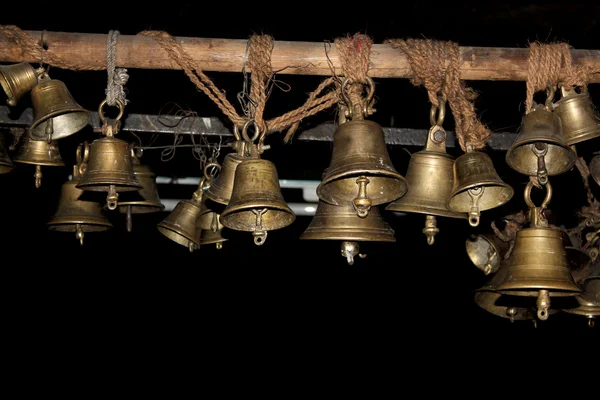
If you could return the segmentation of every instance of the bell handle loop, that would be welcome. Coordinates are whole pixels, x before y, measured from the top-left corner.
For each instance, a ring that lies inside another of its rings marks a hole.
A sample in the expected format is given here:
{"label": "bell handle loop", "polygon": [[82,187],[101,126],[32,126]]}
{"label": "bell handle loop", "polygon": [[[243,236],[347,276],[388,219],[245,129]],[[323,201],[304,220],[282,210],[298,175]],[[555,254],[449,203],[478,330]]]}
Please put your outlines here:
{"label": "bell handle loop", "polygon": [[[204,177],[209,181],[211,181],[216,176],[217,172],[220,172],[222,168],[221,165],[215,162],[211,162],[207,164],[206,164],[203,170]],[[209,168],[213,168],[212,172],[210,173],[208,172]]]}
{"label": "bell handle loop", "polygon": [[196,203],[197,204],[201,204],[203,196],[203,192],[210,187],[210,181],[204,176],[202,176],[199,183],[197,190],[193,193],[192,197],[192,201]]}
{"label": "bell handle loop", "polygon": [[239,129],[237,125],[234,125],[233,129],[233,133],[236,140],[237,141],[241,141],[242,139],[240,134]]}
{"label": "bell handle loop", "polygon": [[116,104],[119,109],[119,113],[115,118],[111,129],[109,129],[107,121],[103,111],[104,107],[107,103],[107,99],[104,99],[100,104],[98,110],[99,119],[102,123],[103,127],[103,133],[107,136],[114,136],[119,131],[120,121],[124,113],[124,108],[125,106],[124,102],[119,99],[115,99]]}
{"label": "bell handle loop", "polygon": [[[529,208],[538,208],[531,199],[531,191],[534,186],[533,182],[531,180],[526,186],[524,193],[524,199],[526,203]],[[549,180],[544,187],[546,190],[546,195],[540,207],[538,207],[542,209],[546,209],[551,200],[553,191]]]}
{"label": "bell handle loop", "polygon": [[446,107],[446,102],[440,97],[438,97],[439,101],[439,107],[432,105],[430,112],[430,123],[432,127],[438,125],[436,126],[442,127],[445,119]]}
{"label": "bell handle loop", "polygon": [[[350,78],[346,78],[342,81],[341,88],[341,92],[344,104],[346,108],[345,113],[346,118],[351,119],[353,118],[353,109],[354,107],[350,99],[346,90],[347,85],[351,82]],[[375,89],[375,85],[373,79],[367,75],[366,79],[368,88],[368,93],[366,98],[363,104],[362,111],[365,117],[369,115],[368,106],[371,102],[374,96]]]}
{"label": "bell handle loop", "polygon": [[[254,119],[249,119],[244,125],[242,129],[242,137],[244,141],[248,142],[253,143],[258,139],[261,134],[260,128],[259,128]],[[251,139],[250,137],[249,139],[248,133],[248,129],[251,124],[255,126],[255,132]]]}
{"label": "bell handle loop", "polygon": [[556,87],[554,86],[548,86],[546,89],[546,94],[545,107],[549,110],[551,110],[553,105],[553,101],[555,96],[556,91]]}

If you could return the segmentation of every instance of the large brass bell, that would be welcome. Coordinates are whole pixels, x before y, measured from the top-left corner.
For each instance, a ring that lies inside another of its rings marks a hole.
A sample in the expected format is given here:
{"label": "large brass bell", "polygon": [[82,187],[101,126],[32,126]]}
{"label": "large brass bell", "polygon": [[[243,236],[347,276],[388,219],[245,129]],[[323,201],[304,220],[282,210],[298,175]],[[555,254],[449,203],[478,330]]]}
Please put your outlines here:
{"label": "large brass bell", "polygon": [[595,155],[590,162],[589,166],[590,174],[594,180],[599,186],[600,184],[600,155]]}
{"label": "large brass bell", "polygon": [[103,215],[102,205],[94,201],[87,201],[80,198],[85,192],[77,188],[77,184],[83,171],[85,170],[88,157],[88,153],[84,151],[83,160],[81,154],[82,145],[77,148],[77,165],[74,166],[72,180],[64,183],[61,189],[61,193],[58,207],[56,212],[47,224],[49,230],[65,232],[74,232],[81,245],[83,245],[84,233],[103,231],[112,228],[110,221]]}
{"label": "large brass bell", "polygon": [[15,166],[9,155],[5,144],[6,142],[6,138],[5,134],[0,134],[0,174],[4,174],[9,172],[13,170]]}
{"label": "large brass bell", "polygon": [[509,166],[520,173],[531,176],[537,176],[539,183],[543,185],[548,181],[548,176],[560,175],[572,168],[576,160],[576,154],[567,144],[564,137],[561,120],[556,114],[547,109],[543,104],[535,106],[523,119],[521,131],[506,154],[506,161]]}
{"label": "large brass bell", "polygon": [[47,73],[42,73],[39,77],[39,82],[31,91],[31,95],[33,110],[33,120],[30,129],[30,134],[33,140],[57,140],[71,135],[78,132],[88,124],[90,117],[90,113],[75,102],[65,84],[61,80],[50,79]]}
{"label": "large brass bell", "polygon": [[234,127],[234,133],[237,140],[233,142],[232,147],[236,148],[236,152],[229,153],[224,157],[222,165],[214,164],[208,164],[205,168],[205,176],[206,174],[206,170],[212,166],[218,168],[219,171],[217,176],[205,194],[207,198],[215,202],[226,205],[229,203],[233,190],[234,185],[235,173],[237,167],[244,159],[243,154],[240,154],[242,148],[242,144],[236,127]]}
{"label": "large brass bell", "polygon": [[562,98],[555,104],[554,112],[560,117],[566,143],[570,145],[595,138],[600,136],[600,117],[595,110],[591,98],[585,88],[581,93],[577,93],[574,89],[568,90],[561,86]]}
{"label": "large brass bell", "polygon": [[119,120],[123,113],[123,103],[118,101],[120,112],[115,121],[115,125],[108,125],[103,115],[102,108],[106,103],[106,99],[100,104],[99,115],[103,123],[103,129],[107,132],[107,136],[94,140],[89,147],[89,164],[77,187],[83,190],[107,192],[107,205],[110,210],[116,209],[118,202],[118,192],[136,191],[143,188],[134,172],[130,143],[112,136],[118,131]]}
{"label": "large brass bell", "polygon": [[408,190],[406,194],[387,206],[386,210],[391,211],[410,212],[426,214],[424,233],[426,235],[428,244],[433,245],[435,236],[438,232],[436,216],[456,218],[466,218],[468,214],[451,211],[447,208],[446,202],[453,185],[453,168],[454,158],[446,153],[446,133],[442,126],[445,113],[445,102],[441,101],[439,109],[439,113],[436,120],[437,107],[431,107],[430,121],[432,126],[428,133],[426,144],[424,149],[412,155],[407,169],[406,178],[408,185]]}
{"label": "large brass bell", "polygon": [[564,311],[571,314],[581,315],[587,318],[590,327],[594,327],[595,318],[600,316],[600,269],[596,268],[596,270],[588,277],[583,281],[583,292],[579,295],[575,297],[580,306],[572,309],[565,309]]}
{"label": "large brass bell", "polygon": [[581,288],[576,285],[569,270],[566,252],[561,231],[555,228],[550,227],[544,213],[552,195],[552,188],[549,181],[545,186],[547,193],[541,207],[536,207],[531,199],[531,190],[534,184],[530,181],[525,188],[525,200],[529,208],[530,227],[521,230],[517,232],[506,278],[497,289],[500,293],[510,295],[531,297],[537,297],[537,315],[540,320],[547,320],[551,297],[574,296],[581,292]]}
{"label": "large brass bell", "polygon": [[468,257],[478,269],[482,270],[485,275],[497,272],[504,258],[504,255],[508,249],[508,243],[501,240],[496,236],[492,234],[480,234],[476,235],[471,235],[466,241],[465,245]]}
{"label": "large brass bell", "polygon": [[359,246],[357,242],[395,242],[394,231],[383,219],[377,206],[373,207],[365,218],[358,217],[352,205],[346,205],[334,206],[323,201],[319,201],[315,214],[310,224],[300,237],[301,240],[337,240],[342,241],[341,251],[343,256],[347,259],[349,265],[354,264],[354,256],[359,254]]}
{"label": "large brass bell", "polygon": [[494,167],[491,158],[485,153],[477,151],[469,151],[455,159],[453,171],[453,188],[447,200],[447,207],[456,212],[464,212],[469,214],[468,219],[470,225],[474,227],[479,225],[481,211],[498,207],[508,202],[514,194],[512,187],[501,180]]}
{"label": "large brass bell", "polygon": [[56,141],[52,141],[49,143],[45,141],[32,140],[28,130],[21,139],[21,143],[19,148],[13,159],[15,162],[28,164],[32,164],[36,166],[34,175],[36,188],[40,188],[43,175],[42,176],[41,166],[64,166],[64,164]]}
{"label": "large brass bell", "polygon": [[201,234],[199,244],[201,246],[214,243],[217,249],[222,249],[223,242],[229,240],[221,235],[224,228],[220,221],[220,214],[208,209],[199,216],[199,223],[201,230]]}
{"label": "large brass bell", "polygon": [[[141,186],[137,193],[132,191],[124,194],[122,200],[118,202],[118,208],[119,212],[126,214],[126,223],[127,231],[131,233],[132,227],[132,214],[140,214],[157,212],[162,211],[165,207],[161,202],[158,193],[155,175],[152,171],[149,166],[141,164],[140,159],[136,154],[136,150],[132,150],[131,154],[134,174]],[[134,198],[127,199],[126,196],[132,194]]]}
{"label": "large brass bell", "polygon": [[221,214],[220,221],[225,227],[236,230],[252,232],[255,245],[262,245],[266,239],[268,231],[284,228],[294,222],[296,216],[286,203],[281,193],[277,171],[275,165],[270,161],[258,158],[246,158],[236,167],[233,190],[229,203]]}
{"label": "large brass bell", "polygon": [[[333,141],[333,149],[330,164],[323,175],[322,181],[317,188],[317,195],[321,200],[333,205],[353,205],[359,217],[366,217],[371,207],[390,202],[399,198],[407,192],[407,180],[395,170],[387,151],[383,130],[380,125],[372,121],[360,119],[352,119],[340,124],[336,130]],[[371,89],[369,95],[370,99],[374,90],[373,81],[369,80]],[[349,99],[345,95],[349,110],[354,109]],[[343,84],[341,93],[345,93]],[[344,84],[349,81],[345,79]]]}
{"label": "large brass bell", "polygon": [[36,85],[38,84],[38,73],[42,71],[37,71],[28,63],[24,62],[19,64],[9,65],[4,65],[0,66],[0,83],[7,96],[7,104],[10,106],[16,106],[19,100]]}

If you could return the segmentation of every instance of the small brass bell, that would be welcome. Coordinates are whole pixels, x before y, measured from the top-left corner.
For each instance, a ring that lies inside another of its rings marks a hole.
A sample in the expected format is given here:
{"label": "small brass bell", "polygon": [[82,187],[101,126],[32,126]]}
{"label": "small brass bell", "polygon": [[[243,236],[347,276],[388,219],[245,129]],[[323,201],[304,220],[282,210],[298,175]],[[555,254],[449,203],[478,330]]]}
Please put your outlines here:
{"label": "small brass bell", "polygon": [[581,93],[577,93],[574,89],[568,90],[563,87],[561,88],[562,98],[555,104],[554,112],[560,117],[566,143],[570,145],[595,138],[600,136],[600,118],[595,110],[591,99],[586,89]]}
{"label": "small brass bell", "polygon": [[34,175],[36,188],[41,187],[42,175],[41,166],[64,166],[64,164],[56,141],[52,141],[49,143],[45,141],[32,140],[28,132],[21,138],[21,144],[16,154],[13,158],[14,162],[36,165],[35,173]]}
{"label": "small brass bell", "polygon": [[600,184],[600,155],[595,155],[590,162],[589,166],[590,174],[594,180],[599,186]]}
{"label": "small brass bell", "polygon": [[229,240],[222,236],[222,231],[224,228],[220,221],[220,215],[210,210],[206,210],[207,212],[202,213],[199,218],[199,224],[201,228],[200,245],[201,246],[209,244],[215,244],[217,249],[222,249],[223,242]]}
{"label": "small brass bell", "polygon": [[226,205],[229,203],[232,193],[234,185],[235,173],[237,166],[244,160],[243,156],[237,153],[228,153],[223,160],[222,166],[219,167],[219,172],[216,178],[206,193],[206,197],[218,203]]}
{"label": "small brass bell", "polygon": [[456,212],[464,212],[469,214],[468,220],[470,225],[474,227],[478,226],[480,218],[480,212],[498,207],[508,202],[513,196],[514,192],[511,186],[502,181],[498,175],[489,156],[485,153],[477,151],[469,151],[455,159],[453,171],[453,188],[447,201],[447,207]]}
{"label": "small brass bell", "polygon": [[4,174],[9,172],[13,170],[15,166],[8,153],[5,145],[6,139],[5,134],[0,134],[0,174]]}
{"label": "small brass bell", "polygon": [[574,282],[568,267],[567,255],[560,230],[549,227],[544,212],[552,196],[552,188],[549,182],[544,186],[548,192],[540,208],[536,207],[531,200],[531,190],[534,185],[530,181],[525,188],[525,200],[530,209],[529,214],[530,226],[517,232],[506,278],[497,288],[500,293],[509,295],[537,297],[537,315],[540,320],[547,320],[551,297],[575,296],[582,291]]}
{"label": "small brass bell", "polygon": [[38,84],[38,74],[34,68],[28,63],[24,62],[19,64],[9,65],[4,65],[0,66],[0,83],[7,96],[7,104],[10,106],[16,106],[19,100],[36,85]]}
{"label": "small brass bell", "polygon": [[583,293],[575,297],[579,305],[577,308],[571,309],[565,309],[564,311],[571,314],[581,315],[588,318],[589,327],[594,327],[595,318],[600,316],[600,270],[598,269],[586,279],[583,284]]}
{"label": "small brass bell", "polygon": [[81,245],[83,245],[84,233],[103,231],[112,228],[112,224],[103,214],[101,204],[94,201],[85,201],[80,198],[84,192],[76,187],[81,174],[85,169],[88,154],[86,152],[82,160],[81,153],[82,146],[79,146],[77,152],[77,163],[74,167],[72,180],[64,183],[61,189],[61,193],[58,207],[56,212],[47,224],[49,230],[65,232],[74,232]]}
{"label": "small brass bell", "polygon": [[90,117],[90,113],[75,102],[65,85],[61,80],[50,79],[47,73],[42,73],[39,77],[39,82],[31,91],[31,95],[33,110],[33,121],[30,128],[30,134],[32,139],[37,140],[45,140],[49,141],[56,140],[66,137],[78,132],[88,124]]}
{"label": "small brass bell", "polygon": [[576,160],[576,153],[566,144],[560,118],[554,113],[548,110],[545,106],[540,104],[534,107],[531,112],[524,116],[520,133],[506,154],[506,163],[516,171],[525,175],[536,176],[542,185],[546,184],[548,177],[561,174],[572,168]]}
{"label": "small brass bell", "polygon": [[[327,203],[323,201],[319,201],[315,214],[310,224],[300,237],[301,240],[336,240],[343,241],[341,247],[342,256],[346,258],[350,266],[354,263],[354,256],[359,254],[359,244],[356,242],[395,242],[394,231],[383,219],[381,215],[378,207],[373,207],[369,213],[365,218],[358,217],[352,205],[336,206]],[[360,255],[362,259],[365,255]]]}
{"label": "small brass bell", "polygon": [[294,222],[296,216],[286,203],[281,193],[276,167],[272,162],[258,158],[246,158],[236,167],[233,190],[229,203],[221,214],[220,221],[225,227],[236,230],[253,232],[255,245],[262,245],[266,239],[268,231],[284,228]]}
{"label": "small brass bell", "polygon": [[452,211],[447,208],[446,202],[453,185],[453,170],[454,158],[446,153],[446,132],[442,127],[445,111],[445,102],[441,102],[439,115],[436,123],[435,116],[438,107],[431,107],[431,127],[428,133],[426,144],[424,150],[412,154],[406,174],[406,179],[408,183],[408,190],[406,194],[386,207],[386,210],[391,211],[409,212],[426,214],[425,227],[423,231],[427,238],[428,244],[433,245],[435,236],[438,232],[436,216],[466,219],[467,214]]}
{"label": "small brass bell", "polygon": [[[135,176],[142,187],[137,193],[133,192],[128,192],[124,194],[122,200],[118,202],[118,208],[119,212],[126,214],[126,219],[127,231],[131,233],[132,227],[132,214],[140,214],[157,212],[162,211],[165,207],[161,202],[159,198],[155,176],[150,167],[141,164],[139,157],[132,150],[131,157],[132,155],[133,171]],[[138,198],[132,199],[126,198],[128,194],[133,194]]]}
{"label": "small brass bell", "polygon": [[470,259],[477,268],[483,271],[485,275],[497,272],[504,258],[504,255],[508,249],[508,243],[501,241],[499,238],[492,234],[480,234],[478,235],[472,235],[467,239],[465,244],[467,253]]}

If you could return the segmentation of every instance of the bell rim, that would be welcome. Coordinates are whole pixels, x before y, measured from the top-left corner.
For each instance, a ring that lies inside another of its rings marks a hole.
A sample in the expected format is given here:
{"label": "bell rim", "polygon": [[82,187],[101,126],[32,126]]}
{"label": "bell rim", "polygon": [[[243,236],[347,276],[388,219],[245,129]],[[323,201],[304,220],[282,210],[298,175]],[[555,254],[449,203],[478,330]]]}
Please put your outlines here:
{"label": "bell rim", "polygon": [[[134,202],[135,201],[129,202],[123,202],[117,201],[117,207],[120,213],[124,214],[127,213],[126,206],[138,207],[138,210],[149,210],[147,211],[132,211],[133,214],[144,214],[163,211],[165,209],[165,205],[161,203],[158,205],[157,203],[144,201]],[[103,207],[108,208],[106,205]]]}
{"label": "bell rim", "polygon": [[[296,216],[292,209],[286,204],[282,204],[278,202],[271,200],[267,200],[267,201],[259,203],[258,202],[246,204],[234,205],[229,204],[221,213],[220,218],[221,219],[235,212],[246,211],[259,208],[266,208],[284,212],[294,217],[294,221]],[[228,206],[231,205],[231,207]]]}
{"label": "bell rim", "polygon": [[79,219],[71,217],[67,218],[68,217],[54,217],[49,221],[47,223],[48,229],[51,229],[56,226],[63,225],[79,225],[90,226],[105,227],[107,230],[113,227],[113,225],[110,221],[106,220],[105,221],[98,219],[94,220],[90,220],[89,217],[82,217]]}
{"label": "bell rim", "polygon": [[563,284],[563,288],[552,287],[547,284],[543,285],[538,279],[537,283],[530,284],[526,287],[517,287],[517,286],[501,284],[496,289],[497,292],[503,295],[508,295],[524,297],[537,297],[540,290],[547,290],[550,297],[570,297],[580,295],[582,290],[573,283],[574,287],[569,286],[567,289]]}
{"label": "bell rim", "polygon": [[[45,115],[43,119],[36,119],[34,116],[34,120],[30,126],[29,129],[30,136],[34,136],[35,129],[42,123],[46,121],[51,118],[53,118],[69,113],[76,113],[87,114],[87,120],[85,124],[83,124],[81,128],[73,133],[77,132],[90,123],[90,111],[83,108],[76,103],[80,107],[71,107],[59,110],[53,111]],[[57,138],[60,136],[52,134],[52,136]],[[46,138],[46,135],[42,136]]]}
{"label": "bell rim", "polygon": [[399,202],[401,203],[403,198],[401,198],[387,205],[385,209],[387,211],[395,211],[437,216],[460,219],[467,219],[468,215],[465,213],[456,212],[451,210],[446,210],[442,209],[434,208],[427,210],[420,209],[418,206],[405,204],[396,204]]}
{"label": "bell rim", "polygon": [[270,206],[264,207],[264,202],[261,207],[235,206],[229,210],[225,209],[221,214],[219,220],[223,226],[229,229],[246,232],[253,232],[257,230],[255,225],[249,228],[247,224],[233,224],[230,219],[240,212],[247,212],[252,209],[261,208],[266,208],[284,213],[287,218],[281,224],[263,230],[268,231],[272,231],[285,228],[294,223],[296,219],[296,215],[289,207],[277,206]]}
{"label": "bell rim", "polygon": [[599,125],[598,130],[587,133],[582,135],[577,132],[578,133],[573,133],[565,134],[565,138],[567,145],[571,145],[575,144],[594,139],[600,137],[600,127]]}
{"label": "bell rim", "polygon": [[[561,169],[557,170],[553,170],[548,167],[547,176],[557,176],[563,174],[572,169],[575,164],[576,160],[576,155],[566,142],[564,144],[559,142],[551,141],[543,141],[545,142],[559,147],[567,151],[570,157],[569,163]],[[521,174],[529,176],[536,176],[538,173],[531,173],[524,168],[517,167],[514,161],[516,158],[513,151],[520,147],[533,144],[533,142],[528,141],[519,144],[519,146],[515,147],[511,147],[507,152],[505,156],[505,161],[510,168]]]}
{"label": "bell rim", "polygon": [[181,241],[175,240],[170,236],[166,235],[164,231],[167,231],[175,234],[179,237],[183,237],[189,242],[191,242],[196,245],[200,246],[199,242],[185,234],[181,231],[174,224],[166,223],[163,221],[156,225],[159,232],[169,239],[183,246],[188,246],[190,243],[183,244]]}
{"label": "bell rim", "polygon": [[226,205],[229,203],[230,199],[231,198],[227,199],[226,198],[214,195],[210,193],[210,187],[204,194],[207,198],[217,203]]}
{"label": "bell rim", "polygon": [[8,80],[3,71],[0,70],[0,85],[4,91],[7,96],[7,102],[12,99],[16,102],[18,102],[22,96],[17,97],[17,94],[13,89],[9,83]]}
{"label": "bell rim", "polygon": [[563,309],[562,311],[566,312],[570,314],[581,315],[586,316],[589,318],[593,318],[597,316],[600,316],[600,306],[593,307],[587,306],[581,306],[576,308],[570,309]]}
{"label": "bell rim", "polygon": [[[511,307],[503,306],[498,306],[494,304],[502,295],[498,293],[490,292],[482,291],[484,292],[476,292],[474,295],[474,300],[477,305],[483,310],[499,317],[508,319],[511,317],[505,313]],[[533,312],[527,308],[519,307],[513,307],[518,311],[513,317],[514,320],[530,320],[534,318]],[[477,300],[483,296],[489,296],[494,297],[490,304],[487,308],[483,306],[482,301]]]}
{"label": "bell rim", "polygon": [[200,246],[213,244],[217,243],[221,243],[229,240],[228,238],[224,238],[222,237],[218,239],[216,238],[214,239],[210,239],[206,241],[200,241]]}
{"label": "bell rim", "polygon": [[25,160],[14,158],[13,157],[13,161],[19,163],[33,165],[46,166],[50,167],[54,166],[59,167],[65,166],[64,162],[62,160],[59,164],[58,162],[54,163],[47,161],[39,161]]}
{"label": "bell rim", "polygon": [[117,192],[137,191],[143,187],[141,184],[136,186],[130,184],[110,183],[103,182],[93,183],[88,183],[84,182],[82,183],[80,178],[80,182],[75,187],[82,190],[100,192],[108,192],[109,186],[114,185]]}
{"label": "bell rim", "polygon": [[[395,243],[396,239],[393,232],[389,233],[378,233],[383,237],[375,239],[367,237],[364,237],[365,231],[357,232],[352,232],[342,233],[339,229],[334,231],[322,230],[318,232],[314,231],[309,231],[309,228],[302,233],[299,238],[301,240],[329,240],[346,241],[369,242]],[[331,231],[331,235],[326,237],[317,237],[327,233]]]}
{"label": "bell rim", "polygon": [[[501,202],[493,207],[484,209],[480,207],[480,211],[484,211],[502,206],[509,202],[514,196],[514,189],[510,185],[505,182],[501,183],[489,181],[479,183],[475,184],[471,184],[462,188],[459,190],[454,190],[450,193],[446,202],[447,209],[454,210],[451,206],[455,197],[465,192],[470,189],[481,186],[488,187],[499,187],[503,188],[508,191],[508,195],[505,200]],[[469,207],[465,207],[465,211],[456,211],[459,212],[469,212],[470,206]]]}
{"label": "bell rim", "polygon": [[345,198],[337,196],[327,196],[323,192],[326,186],[340,180],[356,176],[357,177],[363,175],[367,176],[367,178],[374,177],[381,177],[399,180],[399,195],[390,196],[388,191],[385,196],[369,196],[373,206],[388,203],[396,200],[405,195],[408,191],[408,181],[403,176],[396,172],[396,173],[388,172],[390,173],[374,174],[368,176],[364,174],[345,173],[340,175],[339,177],[334,177],[332,174],[329,179],[325,179],[317,186],[316,193],[320,200],[332,205],[341,205],[352,204],[352,199],[356,197],[356,194],[349,195],[348,198]]}

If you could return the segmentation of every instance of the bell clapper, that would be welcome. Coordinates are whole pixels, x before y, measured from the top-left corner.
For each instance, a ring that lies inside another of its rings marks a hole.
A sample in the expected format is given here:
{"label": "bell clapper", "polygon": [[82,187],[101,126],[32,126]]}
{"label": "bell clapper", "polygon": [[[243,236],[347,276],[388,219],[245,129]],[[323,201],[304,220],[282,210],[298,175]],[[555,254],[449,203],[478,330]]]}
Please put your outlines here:
{"label": "bell clapper", "polygon": [[256,229],[252,234],[254,237],[254,243],[259,246],[264,244],[266,240],[267,236],[267,231],[264,230],[262,224],[262,216],[269,210],[266,208],[259,210],[251,210],[256,216]]}
{"label": "bell clapper", "polygon": [[538,158],[537,167],[537,176],[538,180],[541,185],[546,185],[548,181],[548,173],[545,162],[545,156],[548,151],[548,144],[540,142],[537,142],[531,146],[532,150]]}
{"label": "bell clapper", "polygon": [[471,198],[471,205],[469,213],[469,223],[472,227],[476,227],[479,225],[480,217],[480,211],[478,205],[479,200],[483,195],[485,188],[482,186],[478,186],[472,189],[468,189],[468,193]]}
{"label": "bell clapper", "polygon": [[372,205],[372,201],[367,197],[367,186],[370,181],[366,176],[359,176],[356,181],[358,188],[358,195],[353,201],[353,205],[357,213],[360,218],[364,218],[367,216],[370,209]]}
{"label": "bell clapper", "polygon": [[110,185],[109,187],[108,194],[106,199],[107,201],[107,205],[109,210],[114,210],[117,208],[118,192],[117,194],[115,185]]}
{"label": "bell clapper", "polygon": [[223,246],[222,243],[223,242],[220,242],[216,243],[216,246],[217,250],[221,250]]}
{"label": "bell clapper", "polygon": [[514,323],[514,317],[517,313],[517,310],[513,307],[511,307],[506,310],[506,313],[509,317],[510,322],[513,323]]}
{"label": "bell clapper", "polygon": [[359,248],[359,244],[356,242],[345,241],[341,243],[341,255],[346,258],[349,265],[354,265],[354,256],[359,255],[359,257],[364,258],[367,256],[365,255],[359,254],[360,249]]}
{"label": "bell clapper", "polygon": [[218,229],[218,215],[217,213],[213,213],[213,219],[212,219],[210,228],[213,233],[216,233]]}
{"label": "bell clapper", "polygon": [[532,321],[533,323],[534,329],[537,329],[537,322],[534,318]]}
{"label": "bell clapper", "polygon": [[131,205],[127,205],[126,220],[126,224],[127,232],[131,232],[132,230],[132,207]]}
{"label": "bell clapper", "polygon": [[50,144],[51,144],[52,140],[52,136],[54,132],[53,123],[53,118],[49,118],[46,124],[45,131],[45,132],[47,136],[47,143]]}
{"label": "bell clapper", "polygon": [[41,165],[36,165],[34,176],[35,180],[35,186],[36,188],[40,188],[42,179]]}
{"label": "bell clapper", "polygon": [[537,310],[537,315],[540,320],[547,320],[549,315],[548,310],[550,306],[550,298],[548,290],[540,290],[536,303],[538,311]]}
{"label": "bell clapper", "polygon": [[83,246],[84,233],[80,225],[81,224],[76,224],[76,237],[79,241],[80,242],[80,246]]}
{"label": "bell clapper", "polygon": [[421,231],[426,235],[427,239],[427,243],[432,246],[434,243],[435,238],[434,238],[437,233],[439,233],[439,228],[437,228],[437,221],[435,216],[431,215],[426,215],[425,224],[425,228]]}
{"label": "bell clapper", "polygon": [[588,324],[589,328],[593,328],[595,325],[595,320],[593,317],[588,319]]}

